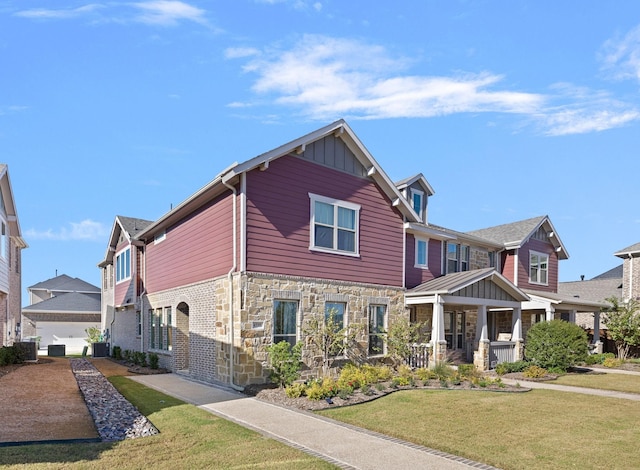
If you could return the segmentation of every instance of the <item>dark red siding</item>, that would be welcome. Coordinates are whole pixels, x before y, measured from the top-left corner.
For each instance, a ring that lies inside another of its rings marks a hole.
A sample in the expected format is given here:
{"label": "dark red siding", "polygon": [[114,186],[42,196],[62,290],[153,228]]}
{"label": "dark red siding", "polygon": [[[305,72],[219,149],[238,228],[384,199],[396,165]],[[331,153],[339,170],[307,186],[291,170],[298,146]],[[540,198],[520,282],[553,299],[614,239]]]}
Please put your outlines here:
{"label": "dark red siding", "polygon": [[232,215],[232,195],[229,191],[199,209],[166,231],[166,238],[161,242],[156,244],[152,241],[146,247],[146,264],[147,268],[146,287],[149,292],[155,292],[218,277],[227,273],[232,266],[232,238],[233,234]]}
{"label": "dark red siding", "polygon": [[407,234],[407,241],[406,248],[407,252],[406,273],[406,288],[412,288],[441,275],[442,267],[442,242],[438,240],[429,239],[428,244],[428,251],[427,256],[429,269],[415,268],[415,237],[411,234]]}
{"label": "dark red siding", "polygon": [[[247,270],[251,271],[398,286],[403,286],[403,221],[399,212],[392,208],[389,200],[371,180],[354,176],[291,156],[285,156],[271,163],[266,171],[253,170],[247,174]],[[359,244],[360,257],[310,251],[310,193],[316,194],[361,205]]]}
{"label": "dark red siding", "polygon": [[[531,239],[519,249],[518,261],[518,287],[522,288],[542,291],[547,292],[557,292],[558,276],[558,257],[552,244],[535,239]],[[549,254],[548,281],[548,285],[533,284],[529,282],[529,267],[530,251],[541,253]]]}

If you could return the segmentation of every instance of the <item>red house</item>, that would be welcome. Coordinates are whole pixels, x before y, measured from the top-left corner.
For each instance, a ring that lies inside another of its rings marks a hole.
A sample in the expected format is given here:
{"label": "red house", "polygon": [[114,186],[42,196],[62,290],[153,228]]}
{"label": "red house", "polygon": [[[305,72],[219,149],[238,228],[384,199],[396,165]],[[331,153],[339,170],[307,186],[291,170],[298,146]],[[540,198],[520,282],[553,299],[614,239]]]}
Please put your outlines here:
{"label": "red house", "polygon": [[[426,323],[425,341],[429,341],[432,361],[442,360],[453,349],[461,360],[472,360],[483,370],[496,361],[517,359],[522,353],[522,321],[530,318],[529,308],[536,308],[525,289],[556,294],[557,262],[566,255],[547,217],[541,218],[533,233],[523,235],[518,246],[487,234],[457,232],[428,223],[429,199],[435,192],[421,174],[394,184],[345,122],[341,120],[248,161],[230,166],[199,191],[155,222],[117,217],[103,263],[103,326],[116,347],[158,353],[161,366],[206,382],[219,382],[239,386],[266,381],[266,346],[278,341],[303,342],[309,320],[333,312],[340,323],[363,325],[357,341],[367,358],[379,359],[385,352],[377,334],[402,317]],[[307,347],[303,356],[312,374],[316,364]],[[523,258],[524,251],[538,253],[538,257]],[[509,340],[495,342],[508,332]]]}

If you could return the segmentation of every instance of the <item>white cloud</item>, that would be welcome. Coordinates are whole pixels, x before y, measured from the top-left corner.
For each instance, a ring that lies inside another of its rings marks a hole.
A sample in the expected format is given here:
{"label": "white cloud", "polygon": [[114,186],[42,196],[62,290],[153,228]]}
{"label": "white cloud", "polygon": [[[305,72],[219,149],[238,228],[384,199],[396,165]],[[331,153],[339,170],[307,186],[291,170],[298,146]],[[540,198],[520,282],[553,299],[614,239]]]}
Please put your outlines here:
{"label": "white cloud", "polygon": [[460,74],[450,77],[404,75],[400,74],[411,64],[407,59],[391,57],[383,47],[346,39],[336,39],[323,36],[307,35],[291,51],[272,51],[266,58],[260,57],[249,61],[244,68],[245,72],[258,74],[252,89],[259,95],[273,95],[276,103],[299,108],[310,118],[323,120],[337,117],[350,116],[363,119],[403,117],[428,117],[463,112],[496,111],[514,113],[529,113],[538,109],[545,99],[542,95],[505,90],[494,89],[503,77],[490,73],[470,74]]}
{"label": "white cloud", "polygon": [[610,39],[604,43],[599,53],[599,58],[602,63],[601,69],[615,79],[634,79],[640,81],[640,26],[637,26],[622,37],[618,37]]}
{"label": "white cloud", "polygon": [[53,240],[64,241],[104,241],[110,232],[104,224],[87,219],[78,223],[70,222],[70,227],[62,227],[58,230],[48,229],[44,231],[39,231],[35,229],[30,229],[25,232],[25,239]]}
{"label": "white cloud", "polygon": [[19,11],[15,13],[15,16],[19,16],[28,18],[43,19],[67,19],[85,15],[105,7],[101,4],[89,4],[77,8],[69,9],[34,9]]}
{"label": "white cloud", "polygon": [[172,26],[183,20],[191,21],[203,24],[207,23],[205,16],[205,10],[195,7],[181,1],[169,0],[155,0],[145,2],[133,3],[132,6],[142,11],[142,14],[137,16],[136,20],[144,23],[165,26]]}

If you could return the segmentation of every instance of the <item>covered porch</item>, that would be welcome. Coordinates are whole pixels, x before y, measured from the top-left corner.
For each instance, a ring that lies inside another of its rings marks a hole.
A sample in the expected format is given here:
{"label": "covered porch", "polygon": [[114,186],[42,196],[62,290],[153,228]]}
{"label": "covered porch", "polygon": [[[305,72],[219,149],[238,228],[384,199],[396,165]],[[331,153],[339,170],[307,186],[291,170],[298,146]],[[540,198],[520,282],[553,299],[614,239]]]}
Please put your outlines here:
{"label": "covered porch", "polygon": [[478,370],[488,370],[503,362],[513,362],[523,358],[522,302],[528,301],[529,297],[493,268],[490,268],[449,274],[429,281],[405,293],[405,302],[411,312],[411,322],[422,324],[423,339],[430,345],[429,367],[447,360],[460,363],[473,363]]}

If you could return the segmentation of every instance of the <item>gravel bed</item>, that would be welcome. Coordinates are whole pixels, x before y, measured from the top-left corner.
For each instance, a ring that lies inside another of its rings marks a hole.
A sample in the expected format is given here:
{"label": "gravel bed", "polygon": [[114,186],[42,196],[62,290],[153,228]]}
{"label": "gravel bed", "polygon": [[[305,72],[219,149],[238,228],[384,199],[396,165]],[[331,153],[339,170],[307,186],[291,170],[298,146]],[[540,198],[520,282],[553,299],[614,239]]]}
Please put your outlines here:
{"label": "gravel bed", "polygon": [[86,404],[102,441],[109,442],[154,435],[159,433],[158,429],[129,402],[125,399],[109,381],[86,359],[71,359],[71,367]]}

